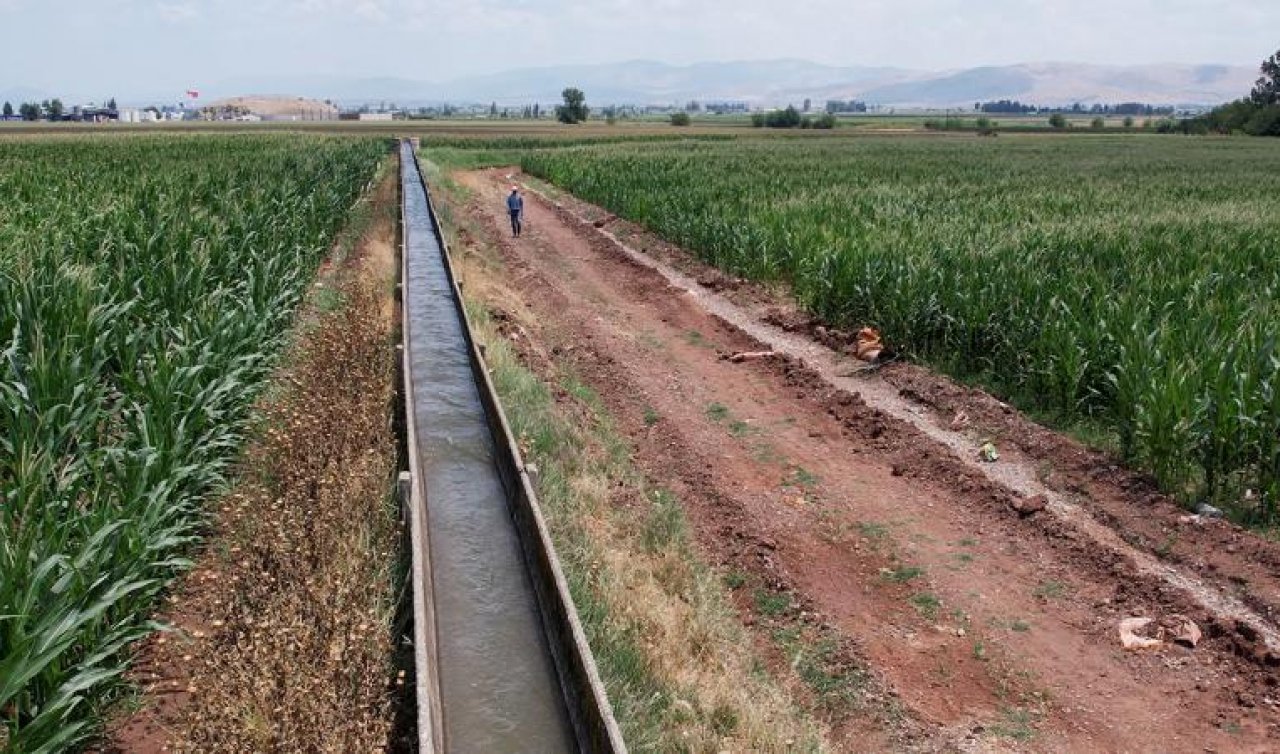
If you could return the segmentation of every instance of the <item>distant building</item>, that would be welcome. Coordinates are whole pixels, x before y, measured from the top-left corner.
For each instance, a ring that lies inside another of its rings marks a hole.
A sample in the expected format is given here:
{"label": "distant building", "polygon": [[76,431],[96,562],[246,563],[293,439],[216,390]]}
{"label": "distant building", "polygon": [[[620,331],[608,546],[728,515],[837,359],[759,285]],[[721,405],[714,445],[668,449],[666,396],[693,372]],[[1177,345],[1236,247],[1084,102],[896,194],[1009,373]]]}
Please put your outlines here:
{"label": "distant building", "polygon": [[100,107],[92,104],[82,106],[78,105],[73,107],[63,115],[63,120],[98,123],[116,120],[117,116],[116,111],[106,107]]}
{"label": "distant building", "polygon": [[359,121],[393,121],[393,114],[389,112],[379,112],[377,113],[359,113]]}
{"label": "distant building", "polygon": [[126,108],[121,108],[117,114],[120,123],[149,123],[163,121],[177,121],[185,119],[185,112],[177,110],[170,110],[162,111],[152,106],[144,109]]}

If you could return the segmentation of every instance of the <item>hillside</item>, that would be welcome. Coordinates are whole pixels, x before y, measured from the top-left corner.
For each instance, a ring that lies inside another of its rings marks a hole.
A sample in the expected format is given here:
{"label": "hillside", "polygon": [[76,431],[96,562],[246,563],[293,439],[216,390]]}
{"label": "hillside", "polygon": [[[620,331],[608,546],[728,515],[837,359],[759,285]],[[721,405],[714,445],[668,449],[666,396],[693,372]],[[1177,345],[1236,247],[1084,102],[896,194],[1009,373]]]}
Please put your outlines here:
{"label": "hillside", "polygon": [[[757,61],[709,62],[681,66],[642,60],[605,64],[523,68],[445,81],[423,81],[407,70],[402,76],[358,77],[321,75],[243,76],[202,87],[216,105],[242,103],[263,116],[310,115],[328,108],[324,99],[346,106],[393,104],[416,107],[446,102],[515,105],[556,102],[566,85],[586,90],[590,104],[683,104],[691,100],[729,100],[764,106],[832,99],[856,99],[887,107],[970,107],[976,101],[1008,98],[1043,106],[1136,101],[1161,105],[1215,105],[1246,95],[1257,74],[1256,67],[1209,64],[1154,64],[1127,66],[1050,62],[932,71],[876,66],[834,66],[793,59]],[[4,89],[13,103],[49,98],[60,94],[16,86]],[[121,92],[121,103],[145,104],[168,99]],[[290,92],[297,96],[238,96],[245,92]],[[76,100],[61,93],[65,102]]]}
{"label": "hillside", "polygon": [[1044,63],[997,67],[977,68],[865,89],[845,86],[844,91],[871,102],[904,106],[966,106],[976,101],[1006,98],[1037,104],[1110,103],[1133,101],[1169,105],[1222,103],[1246,94],[1256,74],[1256,69],[1244,66],[1200,65],[1151,65],[1122,67],[1065,63]]}
{"label": "hillside", "polygon": [[296,117],[310,119],[334,118],[337,114],[337,108],[321,100],[296,97],[252,95],[223,98],[207,104],[213,108],[236,107],[243,108],[254,114],[265,117]]}
{"label": "hillside", "polygon": [[922,71],[888,67],[823,65],[801,60],[766,61],[716,62],[679,66],[649,61],[634,61],[602,65],[527,68],[436,83],[406,78],[348,78],[319,76],[236,79],[217,88],[226,91],[290,91],[314,97],[335,99],[344,105],[388,101],[413,106],[443,102],[497,102],[504,105],[556,101],[562,88],[571,85],[584,89],[592,103],[681,104],[689,100],[741,100],[758,106],[798,103],[804,99],[854,98],[885,106],[908,107],[971,106],[974,101],[1007,98],[1043,105],[1104,102],[1140,101],[1155,104],[1218,104],[1246,94],[1257,72],[1250,66],[1167,64],[1116,66],[1070,63],[1035,63],[941,71]]}

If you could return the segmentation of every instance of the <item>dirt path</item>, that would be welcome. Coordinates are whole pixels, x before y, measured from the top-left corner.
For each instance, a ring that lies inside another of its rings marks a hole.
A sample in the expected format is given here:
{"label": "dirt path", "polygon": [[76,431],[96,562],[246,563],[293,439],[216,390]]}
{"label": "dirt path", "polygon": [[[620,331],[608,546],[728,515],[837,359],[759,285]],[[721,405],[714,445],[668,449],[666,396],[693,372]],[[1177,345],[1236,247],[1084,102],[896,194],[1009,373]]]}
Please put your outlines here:
{"label": "dirt path", "polygon": [[[1060,751],[1270,751],[1279,746],[1270,635],[1274,627],[1256,605],[1203,577],[1233,567],[1194,568],[1131,545],[1111,516],[1097,515],[1055,483],[1054,473],[1070,478],[1074,457],[1049,470],[1025,447],[987,469],[974,462],[974,433],[950,424],[957,410],[971,410],[976,425],[1018,430],[1001,405],[911,368],[871,377],[842,377],[851,364],[805,335],[764,324],[756,312],[625,252],[613,234],[588,221],[604,214],[571,201],[572,210],[536,197],[527,202],[528,230],[518,242],[509,238],[501,200],[507,170],[459,176],[476,195],[469,213],[503,249],[506,270],[539,324],[512,334],[532,348],[575,366],[635,444],[636,464],[681,497],[708,559],[763,579],[793,597],[792,609],[851,638],[863,663],[895,692],[908,714],[934,731],[936,748]],[[1199,647],[1128,653],[1119,647],[1115,626],[1123,616],[1190,614],[1207,632]],[[738,592],[743,618],[767,642],[773,605],[746,589]],[[792,349],[804,357],[731,363],[724,355],[767,348]],[[1241,535],[1211,525],[1192,525],[1185,537],[1213,542]],[[1043,492],[1049,510],[1022,518],[1010,503]],[[836,728],[846,750],[860,751],[858,730]],[[1274,581],[1265,565],[1238,564],[1243,574]],[[1042,453],[1067,452],[1036,433]]]}

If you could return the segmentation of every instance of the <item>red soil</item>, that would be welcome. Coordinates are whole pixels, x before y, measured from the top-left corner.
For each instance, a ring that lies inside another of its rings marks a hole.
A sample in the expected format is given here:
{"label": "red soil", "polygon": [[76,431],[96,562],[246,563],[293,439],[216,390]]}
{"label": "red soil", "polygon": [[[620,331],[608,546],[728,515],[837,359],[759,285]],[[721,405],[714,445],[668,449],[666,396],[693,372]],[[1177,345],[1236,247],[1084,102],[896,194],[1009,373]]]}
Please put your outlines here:
{"label": "red soil", "polygon": [[[1273,751],[1280,747],[1276,655],[1266,639],[1276,630],[1271,606],[1280,601],[1280,548],[1223,522],[1181,523],[1182,513],[1139,476],[1027,420],[1002,403],[917,367],[899,364],[861,379],[855,393],[818,363],[840,363],[835,351],[808,339],[814,362],[785,356],[731,363],[728,354],[772,349],[723,316],[728,308],[750,321],[782,323],[792,336],[825,335],[770,293],[704,268],[681,252],[581,202],[529,197],[525,236],[509,239],[502,195],[511,178],[503,170],[461,175],[474,194],[468,215],[503,252],[503,270],[529,313],[505,318],[526,358],[570,366],[596,391],[633,447],[638,467],[680,497],[706,558],[792,595],[800,618],[838,631],[916,723],[913,746],[926,749],[1074,751]],[[1125,616],[1187,614],[1206,632],[1198,648],[1122,651],[1115,626]],[[623,250],[619,236],[705,284],[691,294]],[[1000,472],[988,472],[952,439],[984,434],[1000,438]],[[1047,489],[1050,509],[1023,516],[1012,505],[1026,498],[1026,477]],[[767,645],[770,616],[759,614],[750,594],[738,594],[743,617]],[[842,750],[864,750],[863,731],[846,724],[835,729]],[[951,432],[951,422],[962,411],[975,431]]]}

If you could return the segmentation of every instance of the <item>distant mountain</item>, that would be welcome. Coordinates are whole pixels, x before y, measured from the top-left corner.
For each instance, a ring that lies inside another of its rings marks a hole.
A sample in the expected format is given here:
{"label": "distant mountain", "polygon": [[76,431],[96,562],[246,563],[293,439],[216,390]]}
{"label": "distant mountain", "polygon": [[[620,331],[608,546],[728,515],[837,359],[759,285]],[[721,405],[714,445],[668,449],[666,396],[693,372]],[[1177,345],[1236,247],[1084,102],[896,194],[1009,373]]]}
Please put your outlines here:
{"label": "distant mountain", "polygon": [[803,93],[843,86],[864,87],[907,81],[920,75],[907,70],[885,67],[833,67],[797,60],[703,63],[685,66],[675,66],[649,61],[636,61],[596,66],[571,66],[528,69],[460,80],[440,85],[437,94],[455,99],[466,98],[503,101],[558,100],[562,89],[569,84],[581,88],[597,103],[682,104],[692,99],[711,100],[738,100],[760,103],[782,102],[797,97],[803,100]]}
{"label": "distant mountain", "polygon": [[691,99],[741,100],[756,103],[784,101],[794,93],[848,85],[861,86],[884,85],[912,79],[920,74],[888,67],[832,67],[796,60],[714,63],[674,66],[647,60],[592,66],[560,66],[522,69],[437,83],[390,77],[355,79],[319,76],[244,78],[226,81],[210,88],[214,97],[249,93],[305,96],[331,99],[344,104],[392,102],[402,105],[496,101],[504,105],[558,101],[565,86],[576,86],[586,91],[594,104],[683,104]]}
{"label": "distant mountain", "polygon": [[[558,102],[562,88],[575,85],[587,92],[589,104],[683,104],[690,101],[736,100],[756,105],[800,104],[807,97],[819,105],[827,99],[859,99],[872,104],[895,107],[972,107],[974,102],[1007,98],[1037,105],[1112,103],[1132,101],[1168,105],[1214,105],[1246,95],[1258,72],[1253,67],[1185,64],[1118,66],[1071,63],[1041,63],[979,67],[941,72],[865,66],[839,67],[786,58],[782,60],[703,63],[679,66],[650,61],[530,68],[440,82],[404,77],[363,78],[321,75],[241,77],[201,87],[201,101],[245,95],[273,95],[333,100],[343,106],[386,103],[408,106],[450,103],[498,103],[503,106]],[[8,98],[15,102],[35,97],[35,90],[14,89]],[[133,103],[147,98],[123,96],[120,101]]]}
{"label": "distant mountain", "polygon": [[1039,105],[1050,105],[1134,102],[1168,105],[1214,105],[1246,95],[1258,73],[1255,68],[1244,66],[1200,65],[1177,65],[1108,66],[1067,63],[1044,63],[996,67],[983,67],[866,88],[846,87],[842,89],[870,102],[900,106],[971,106],[974,102],[1006,98]]}

